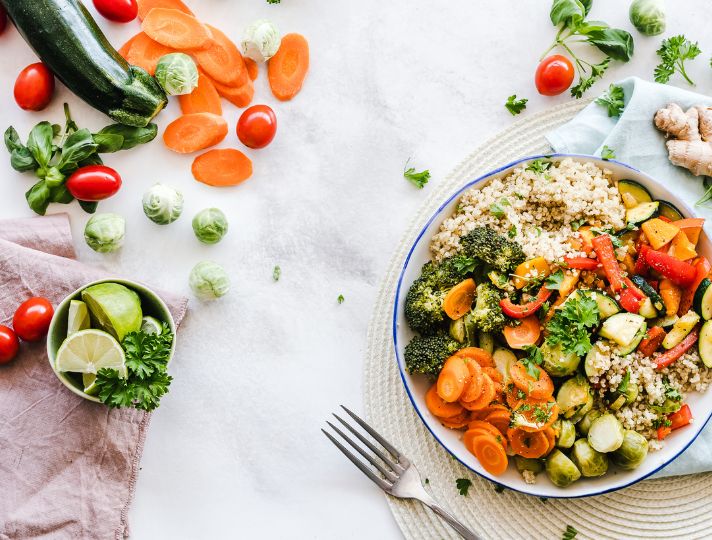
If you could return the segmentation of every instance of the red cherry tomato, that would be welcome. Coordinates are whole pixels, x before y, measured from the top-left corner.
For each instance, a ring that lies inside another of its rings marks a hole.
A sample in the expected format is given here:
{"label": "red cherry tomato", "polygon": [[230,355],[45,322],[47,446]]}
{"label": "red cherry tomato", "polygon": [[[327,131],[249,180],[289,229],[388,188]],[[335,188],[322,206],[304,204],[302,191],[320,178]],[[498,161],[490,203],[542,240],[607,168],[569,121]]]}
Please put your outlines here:
{"label": "red cherry tomato", "polygon": [[34,297],[27,300],[20,305],[14,315],[13,320],[13,328],[18,337],[25,341],[38,341],[44,337],[48,330],[54,311],[53,307],[47,299],[40,297]]}
{"label": "red cherry tomato", "polygon": [[109,167],[101,165],[90,165],[78,169],[70,176],[66,182],[66,186],[68,190],[77,200],[84,201],[99,201],[112,196],[117,193],[122,184],[122,180],[119,174],[113,169]]}
{"label": "red cherry tomato", "polygon": [[560,94],[570,87],[573,81],[575,74],[574,66],[568,58],[562,55],[552,55],[542,60],[536,70],[535,81],[536,87],[540,94],[548,96],[552,96]]}
{"label": "red cherry tomato", "polygon": [[22,109],[27,110],[39,111],[45,108],[51,100],[55,86],[54,77],[52,73],[42,62],[31,64],[21,71],[16,80],[14,88],[14,96],[17,103]]}
{"label": "red cherry tomato", "polygon": [[19,349],[19,341],[14,331],[10,328],[6,326],[0,325],[0,364],[4,364],[8,363],[15,358]]}
{"label": "red cherry tomato", "polygon": [[1,4],[0,7],[0,34],[4,31],[7,25],[7,19],[8,21],[7,13],[3,6]]}
{"label": "red cherry tomato", "polygon": [[94,6],[101,15],[114,22],[125,23],[132,21],[137,17],[138,11],[137,0],[93,0]]}
{"label": "red cherry tomato", "polygon": [[243,144],[250,148],[256,149],[263,148],[271,143],[276,133],[277,125],[276,117],[272,109],[266,105],[255,105],[246,109],[240,117],[237,126],[237,133],[238,137]]}

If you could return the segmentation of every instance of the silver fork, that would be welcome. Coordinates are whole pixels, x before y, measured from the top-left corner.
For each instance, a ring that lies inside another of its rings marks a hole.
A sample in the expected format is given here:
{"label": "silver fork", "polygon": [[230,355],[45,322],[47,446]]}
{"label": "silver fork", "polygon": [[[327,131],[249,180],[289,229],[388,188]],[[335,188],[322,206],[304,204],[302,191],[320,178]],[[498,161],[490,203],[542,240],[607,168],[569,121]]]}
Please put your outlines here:
{"label": "silver fork", "polygon": [[474,533],[438,504],[424,488],[419,472],[406,456],[396,449],[377,432],[364,421],[346,407],[341,405],[345,412],[376,441],[387,451],[387,455],[367,438],[335,413],[334,417],[370,451],[366,450],[335,425],[327,420],[327,424],[347,443],[380,472],[381,476],[349,450],[330,433],[323,429],[321,430],[341,452],[383,491],[397,498],[410,499],[416,499],[427,506],[444,520],[464,538],[468,540],[481,540]]}

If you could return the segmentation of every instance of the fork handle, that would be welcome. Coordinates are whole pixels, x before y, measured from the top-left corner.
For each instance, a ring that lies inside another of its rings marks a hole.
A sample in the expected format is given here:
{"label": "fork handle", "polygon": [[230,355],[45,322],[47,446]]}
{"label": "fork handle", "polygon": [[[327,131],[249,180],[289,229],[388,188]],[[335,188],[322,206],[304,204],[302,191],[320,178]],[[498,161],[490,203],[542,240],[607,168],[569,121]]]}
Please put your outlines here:
{"label": "fork handle", "polygon": [[436,503],[435,501],[424,500],[420,502],[424,502],[428,507],[445,521],[466,540],[482,540],[476,534],[464,525],[450,513]]}

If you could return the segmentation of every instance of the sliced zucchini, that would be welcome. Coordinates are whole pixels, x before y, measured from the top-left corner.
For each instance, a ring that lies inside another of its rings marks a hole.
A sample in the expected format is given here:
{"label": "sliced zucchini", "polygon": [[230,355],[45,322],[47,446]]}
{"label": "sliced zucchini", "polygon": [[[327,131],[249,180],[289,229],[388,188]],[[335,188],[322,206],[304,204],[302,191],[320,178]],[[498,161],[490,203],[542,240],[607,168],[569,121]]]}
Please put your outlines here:
{"label": "sliced zucchini", "polygon": [[643,203],[652,202],[653,198],[646,188],[639,183],[632,180],[624,179],[618,181],[618,189],[620,194],[627,193],[634,197],[639,204]]}
{"label": "sliced zucchini", "polygon": [[619,410],[622,406],[626,404],[626,399],[625,395],[618,395],[617,399],[616,399],[609,405],[609,409],[615,411]]}
{"label": "sliced zucchini", "polygon": [[665,349],[671,349],[682,341],[692,330],[700,320],[700,316],[693,311],[690,311],[679,319],[665,337],[662,344]]}
{"label": "sliced zucchini", "polygon": [[508,384],[510,380],[509,370],[512,365],[517,362],[517,358],[511,350],[497,347],[493,354],[493,360],[498,371],[503,375],[504,379],[503,381],[504,385]]}
{"label": "sliced zucchini", "polygon": [[634,352],[637,347],[642,340],[645,336],[647,332],[647,323],[644,323],[632,341],[627,345],[623,346],[619,346],[615,348],[615,353],[619,356],[625,356]]}
{"label": "sliced zucchini", "polygon": [[708,320],[712,319],[712,281],[708,278],[704,278],[696,290],[693,303],[695,311],[704,319]]}
{"label": "sliced zucchini", "polygon": [[479,338],[478,343],[480,348],[486,351],[491,354],[493,354],[494,348],[494,338],[491,333],[483,332],[479,332]]}
{"label": "sliced zucchini", "polygon": [[659,211],[659,202],[657,201],[652,202],[642,203],[635,207],[626,210],[626,222],[629,224],[634,224],[636,225],[644,222],[657,216]]}
{"label": "sliced zucchini", "polygon": [[663,200],[659,200],[659,213],[660,215],[669,219],[672,221],[682,220],[684,217],[677,207],[676,208],[673,204]]}
{"label": "sliced zucchini", "polygon": [[640,315],[626,312],[613,315],[604,321],[599,333],[600,336],[612,340],[623,347],[630,345],[635,339],[640,330],[646,326],[645,318]]}
{"label": "sliced zucchini", "polygon": [[662,298],[656,290],[642,277],[638,275],[631,276],[631,281],[650,299],[655,310],[662,313],[665,308]]}
{"label": "sliced zucchini", "polygon": [[653,319],[659,316],[659,312],[655,308],[651,299],[648,296],[643,302],[639,310],[639,314],[648,319]]}
{"label": "sliced zucchini", "polygon": [[676,314],[671,315],[666,315],[659,318],[651,322],[651,326],[658,326],[663,328],[667,328],[672,327],[679,318]]}
{"label": "sliced zucchini", "polygon": [[698,344],[699,354],[705,366],[709,368],[712,367],[712,321],[708,321],[703,324],[701,329]]}
{"label": "sliced zucchini", "polygon": [[606,319],[615,314],[621,312],[621,308],[615,300],[603,292],[595,290],[577,289],[568,297],[566,301],[573,298],[580,298],[581,294],[585,293],[589,295],[592,299],[596,301],[598,308],[601,321],[602,320]]}

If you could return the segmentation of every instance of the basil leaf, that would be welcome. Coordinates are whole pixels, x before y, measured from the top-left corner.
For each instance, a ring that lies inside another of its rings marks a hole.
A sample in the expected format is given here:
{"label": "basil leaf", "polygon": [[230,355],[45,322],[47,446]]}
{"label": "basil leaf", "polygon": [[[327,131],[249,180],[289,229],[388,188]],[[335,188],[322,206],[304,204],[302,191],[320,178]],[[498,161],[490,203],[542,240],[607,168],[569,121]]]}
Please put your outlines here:
{"label": "basil leaf", "polygon": [[58,168],[63,170],[66,165],[74,164],[86,159],[95,153],[97,149],[97,145],[94,141],[92,135],[88,130],[84,128],[76,131],[67,137],[63,147],[61,157]]}
{"label": "basil leaf", "polygon": [[11,152],[10,164],[13,169],[19,172],[24,172],[34,170],[39,166],[31,154],[29,149],[23,146],[22,148],[16,149]]}
{"label": "basil leaf", "polygon": [[25,148],[20,139],[19,135],[12,125],[5,130],[4,136],[4,141],[8,152],[12,152],[20,149]]}
{"label": "basil leaf", "polygon": [[581,2],[584,7],[584,14],[587,15],[591,9],[593,0],[581,0]]}
{"label": "basil leaf", "polygon": [[[123,137],[123,142],[120,150],[128,150],[138,145],[147,143],[153,140],[157,134],[157,125],[152,123],[144,127],[134,127],[121,124],[113,124],[105,127],[99,131],[97,135],[118,135]],[[100,151],[100,153],[106,153],[107,151]]]}
{"label": "basil leaf", "polygon": [[93,139],[97,147],[97,153],[111,153],[116,152],[122,149],[124,142],[124,137],[118,134],[104,133],[101,132],[93,135]]}
{"label": "basil leaf", "polygon": [[46,184],[44,180],[40,180],[26,192],[25,196],[29,206],[33,211],[40,215],[44,215],[50,202],[51,193],[49,188]]}
{"label": "basil leaf", "polygon": [[586,35],[590,33],[603,30],[610,27],[607,23],[600,21],[586,21],[577,28],[578,33],[581,34]]}
{"label": "basil leaf", "polygon": [[53,138],[56,138],[61,133],[62,129],[60,125],[58,124],[52,124]]}
{"label": "basil leaf", "polygon": [[77,165],[79,167],[83,167],[91,165],[103,165],[103,161],[98,154],[94,154],[85,159],[80,161]]}
{"label": "basil leaf", "polygon": [[98,206],[98,201],[78,201],[79,204],[82,209],[86,212],[91,214],[95,213]]}
{"label": "basil leaf", "polygon": [[60,185],[50,189],[50,201],[54,203],[67,204],[73,201],[74,197],[70,193],[65,184]]}
{"label": "basil leaf", "polygon": [[49,122],[45,121],[36,125],[31,131],[29,135],[27,145],[33,157],[42,168],[46,168],[52,157],[53,131],[52,125]]}
{"label": "basil leaf", "polygon": [[48,187],[53,188],[62,185],[65,179],[65,175],[61,173],[57,167],[50,167],[47,171],[45,175],[44,179]]}
{"label": "basil leaf", "polygon": [[550,16],[552,23],[556,26],[562,23],[571,28],[578,26],[583,21],[586,11],[580,0],[554,0],[551,7]]}
{"label": "basil leaf", "polygon": [[634,50],[634,46],[633,39],[630,33],[624,30],[612,28],[605,28],[593,30],[587,33],[587,41],[594,45],[604,53],[614,59],[625,62],[629,61],[633,54]]}

